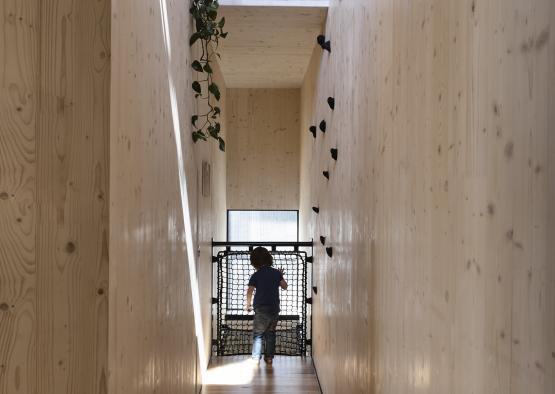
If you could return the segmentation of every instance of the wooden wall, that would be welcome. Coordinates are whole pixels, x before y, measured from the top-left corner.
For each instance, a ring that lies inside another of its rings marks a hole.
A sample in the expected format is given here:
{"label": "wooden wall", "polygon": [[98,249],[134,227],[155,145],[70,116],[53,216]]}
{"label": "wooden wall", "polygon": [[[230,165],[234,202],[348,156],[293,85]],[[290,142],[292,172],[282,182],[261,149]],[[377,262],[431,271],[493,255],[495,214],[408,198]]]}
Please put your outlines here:
{"label": "wooden wall", "polygon": [[107,388],[108,246],[108,145],[110,59],[110,1],[59,0],[46,2],[5,0],[0,7],[1,32],[0,93],[0,393],[105,393]]}
{"label": "wooden wall", "polygon": [[[207,353],[210,339],[211,278],[210,239],[221,234],[221,224],[225,222],[225,155],[219,152],[214,143],[192,144],[190,120],[196,106],[191,93],[192,74],[190,65],[192,60],[188,39],[192,28],[187,2],[139,0],[114,2],[112,17],[112,64],[110,175],[111,191],[110,248],[110,334],[109,339],[110,393],[191,393],[200,391],[199,372],[204,367],[197,356],[197,338],[204,333]],[[192,235],[196,272],[191,279],[198,282],[203,323],[201,332],[195,332],[191,283],[186,237]],[[202,160],[211,164],[212,186],[209,194],[202,195]],[[181,191],[186,184],[189,212],[183,209]],[[187,234],[185,220],[189,216],[192,234]],[[225,91],[225,85],[218,70],[221,91]]]}
{"label": "wooden wall", "polygon": [[[198,207],[196,212],[197,230],[196,238],[200,252],[200,257],[197,261],[199,280],[202,301],[204,334],[207,339],[205,352],[209,358],[211,348],[212,326],[212,306],[211,302],[212,294],[212,275],[217,273],[213,270],[212,257],[212,240],[225,240],[227,227],[226,162],[226,153],[220,151],[217,143],[212,142],[208,143],[201,142],[196,144],[194,150],[197,169],[197,186],[196,195]],[[221,135],[227,143],[226,112],[227,93],[226,84],[217,61],[214,62],[212,67],[214,71],[213,81],[219,85],[221,94],[220,103],[222,110],[220,117],[222,128]],[[208,189],[203,192],[202,179],[202,162],[210,164],[210,184]],[[206,103],[202,101],[196,104],[201,106]],[[201,107],[200,113],[207,113]]]}
{"label": "wooden wall", "polygon": [[299,135],[300,89],[228,89],[227,112],[228,145],[227,168],[227,209],[298,209],[299,193],[299,166],[300,154]]}
{"label": "wooden wall", "polygon": [[[555,135],[555,4],[549,0],[521,1],[517,0],[463,1],[332,0],[325,32],[332,42],[331,55],[317,48],[303,88],[301,183],[301,207],[304,230],[308,237],[325,235],[334,255],[329,259],[321,246],[316,249],[314,278],[319,293],[314,296],[314,356],[324,393],[527,393],[546,394],[555,392]],[[309,125],[326,118],[329,131],[314,140],[307,130]],[[336,109],[332,113],[324,100],[335,95]],[[339,148],[338,162],[331,161],[329,148]],[[309,211],[311,205],[320,205],[319,216]],[[320,173],[326,168],[331,173],[329,182]]]}

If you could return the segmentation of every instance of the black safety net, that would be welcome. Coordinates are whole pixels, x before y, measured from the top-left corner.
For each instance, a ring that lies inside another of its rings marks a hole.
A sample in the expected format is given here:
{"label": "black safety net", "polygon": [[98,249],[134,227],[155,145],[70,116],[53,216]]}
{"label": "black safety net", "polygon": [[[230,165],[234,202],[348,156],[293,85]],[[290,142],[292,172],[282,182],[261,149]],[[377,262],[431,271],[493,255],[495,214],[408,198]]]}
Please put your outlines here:
{"label": "black safety net", "polygon": [[[217,326],[216,339],[213,350],[215,355],[239,355],[251,353],[253,339],[252,334],[254,312],[246,312],[246,293],[250,276],[255,272],[250,263],[250,254],[248,250],[242,251],[225,250],[218,253],[215,262],[217,262],[217,309],[216,318]],[[307,289],[309,285],[308,280],[307,253],[303,251],[271,251],[274,261],[273,268],[283,268],[285,273],[284,277],[288,284],[288,290],[280,290],[280,306],[281,310],[276,329],[276,354],[297,356],[307,354],[307,344],[310,344],[310,329],[307,320],[307,310],[310,306],[307,302]]]}

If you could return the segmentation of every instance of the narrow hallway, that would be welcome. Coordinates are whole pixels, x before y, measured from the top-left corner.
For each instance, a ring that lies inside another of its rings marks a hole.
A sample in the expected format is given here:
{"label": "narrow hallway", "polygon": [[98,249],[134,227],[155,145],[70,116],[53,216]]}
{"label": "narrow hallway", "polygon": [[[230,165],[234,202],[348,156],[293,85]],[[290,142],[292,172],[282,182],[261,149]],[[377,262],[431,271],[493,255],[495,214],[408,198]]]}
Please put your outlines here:
{"label": "narrow hallway", "polygon": [[266,393],[309,394],[317,394],[321,393],[311,358],[307,357],[298,357],[276,356],[273,366],[266,366],[263,361],[257,366],[252,364],[249,356],[229,356],[225,357],[215,357],[210,364],[201,393],[206,394],[242,394],[253,393],[262,394]]}
{"label": "narrow hallway", "polygon": [[[192,394],[263,393],[296,394],[555,394],[555,0],[1,0],[0,27],[0,394]],[[253,365],[251,355],[274,363]]]}

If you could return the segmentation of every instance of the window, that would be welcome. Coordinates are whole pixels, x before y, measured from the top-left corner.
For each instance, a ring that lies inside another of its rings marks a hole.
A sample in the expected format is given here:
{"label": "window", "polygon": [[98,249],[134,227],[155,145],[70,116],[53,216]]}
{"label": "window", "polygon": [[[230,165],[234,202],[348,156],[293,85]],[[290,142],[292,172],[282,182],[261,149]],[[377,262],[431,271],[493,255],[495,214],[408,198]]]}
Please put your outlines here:
{"label": "window", "polygon": [[298,242],[298,210],[228,210],[227,225],[227,235],[228,241],[235,242],[241,242],[245,241],[252,242]]}

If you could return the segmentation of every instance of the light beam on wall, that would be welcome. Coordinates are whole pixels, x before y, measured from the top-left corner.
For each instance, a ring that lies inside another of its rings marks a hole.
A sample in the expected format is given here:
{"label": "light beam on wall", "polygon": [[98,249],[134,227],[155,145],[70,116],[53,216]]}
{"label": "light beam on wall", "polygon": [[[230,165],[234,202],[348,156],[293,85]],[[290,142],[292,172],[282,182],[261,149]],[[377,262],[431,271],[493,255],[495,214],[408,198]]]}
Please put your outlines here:
{"label": "light beam on wall", "polygon": [[199,290],[195,259],[195,252],[192,234],[192,228],[187,186],[187,182],[185,174],[179,113],[175,88],[171,68],[171,43],[166,0],[159,0],[164,41],[167,57],[167,72],[171,110],[177,158],[180,193],[183,217],[189,271],[189,275],[193,308],[195,329],[197,340],[197,347],[202,379],[204,380],[206,376],[207,359],[205,352],[205,341],[203,330]]}

